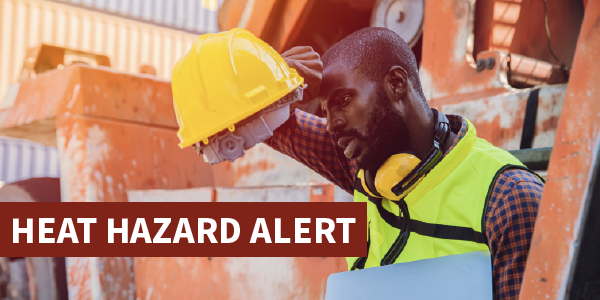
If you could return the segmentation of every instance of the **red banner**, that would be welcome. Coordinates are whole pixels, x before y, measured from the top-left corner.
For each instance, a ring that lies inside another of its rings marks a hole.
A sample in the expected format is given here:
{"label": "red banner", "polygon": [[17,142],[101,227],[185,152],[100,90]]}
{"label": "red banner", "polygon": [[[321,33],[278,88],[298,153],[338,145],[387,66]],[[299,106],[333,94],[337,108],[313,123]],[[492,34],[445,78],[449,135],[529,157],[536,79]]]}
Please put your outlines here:
{"label": "red banner", "polygon": [[367,227],[365,203],[197,203],[0,203],[0,256],[5,257],[315,257],[353,257],[366,256],[366,245]]}

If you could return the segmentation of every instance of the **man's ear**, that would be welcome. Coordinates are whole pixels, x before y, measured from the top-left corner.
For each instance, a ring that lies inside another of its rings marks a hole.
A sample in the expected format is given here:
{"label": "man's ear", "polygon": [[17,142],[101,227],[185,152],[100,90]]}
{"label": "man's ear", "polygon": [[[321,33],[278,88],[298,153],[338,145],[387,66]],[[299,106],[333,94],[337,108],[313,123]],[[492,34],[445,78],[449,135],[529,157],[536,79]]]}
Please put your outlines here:
{"label": "man's ear", "polygon": [[399,66],[393,66],[389,71],[386,77],[386,82],[394,96],[394,98],[398,100],[403,99],[406,94],[408,90],[408,75],[405,69]]}

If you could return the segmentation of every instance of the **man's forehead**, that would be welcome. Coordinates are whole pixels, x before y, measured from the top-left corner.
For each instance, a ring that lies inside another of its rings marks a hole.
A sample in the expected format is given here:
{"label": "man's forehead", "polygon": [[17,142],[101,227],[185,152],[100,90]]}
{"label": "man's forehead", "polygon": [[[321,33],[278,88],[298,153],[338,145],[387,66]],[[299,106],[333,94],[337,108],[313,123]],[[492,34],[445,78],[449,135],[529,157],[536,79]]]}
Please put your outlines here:
{"label": "man's forehead", "polygon": [[330,97],[333,92],[338,89],[348,87],[352,85],[355,80],[354,71],[349,68],[345,65],[341,63],[337,63],[326,67],[323,72],[322,83],[321,83],[319,96],[326,98]]}

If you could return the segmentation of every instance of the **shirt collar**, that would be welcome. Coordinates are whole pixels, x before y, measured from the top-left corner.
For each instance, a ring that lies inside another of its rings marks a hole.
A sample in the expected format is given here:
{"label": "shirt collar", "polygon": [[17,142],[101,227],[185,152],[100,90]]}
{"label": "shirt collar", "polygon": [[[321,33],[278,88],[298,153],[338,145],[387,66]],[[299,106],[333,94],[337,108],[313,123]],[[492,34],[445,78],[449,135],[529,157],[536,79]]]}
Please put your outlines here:
{"label": "shirt collar", "polygon": [[444,155],[444,156],[448,154],[466,134],[468,129],[468,125],[467,124],[466,119],[461,116],[457,115],[447,114],[446,116],[448,119],[450,124],[450,130],[456,134],[458,134],[456,138],[449,149]]}

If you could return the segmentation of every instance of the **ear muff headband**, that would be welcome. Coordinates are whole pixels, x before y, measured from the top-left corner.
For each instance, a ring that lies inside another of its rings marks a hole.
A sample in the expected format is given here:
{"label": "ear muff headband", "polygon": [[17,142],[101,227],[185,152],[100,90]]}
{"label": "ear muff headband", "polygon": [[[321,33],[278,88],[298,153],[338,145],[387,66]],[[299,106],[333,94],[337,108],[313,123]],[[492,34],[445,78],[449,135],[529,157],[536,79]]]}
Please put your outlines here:
{"label": "ear muff headband", "polygon": [[367,184],[368,180],[365,172],[361,169],[362,170],[359,170],[361,182],[361,184],[363,188],[369,195],[373,197],[382,198],[383,196],[378,193],[376,192],[378,191],[370,191],[372,190]]}
{"label": "ear muff headband", "polygon": [[441,159],[443,155],[443,149],[450,134],[449,121],[445,115],[432,108],[433,113],[436,115],[437,122],[436,120],[435,127],[436,133],[434,137],[434,144],[432,148],[419,165],[401,181],[391,189],[393,193],[398,196],[404,194],[408,189],[412,189],[413,185],[422,179],[422,177],[430,171]]}

